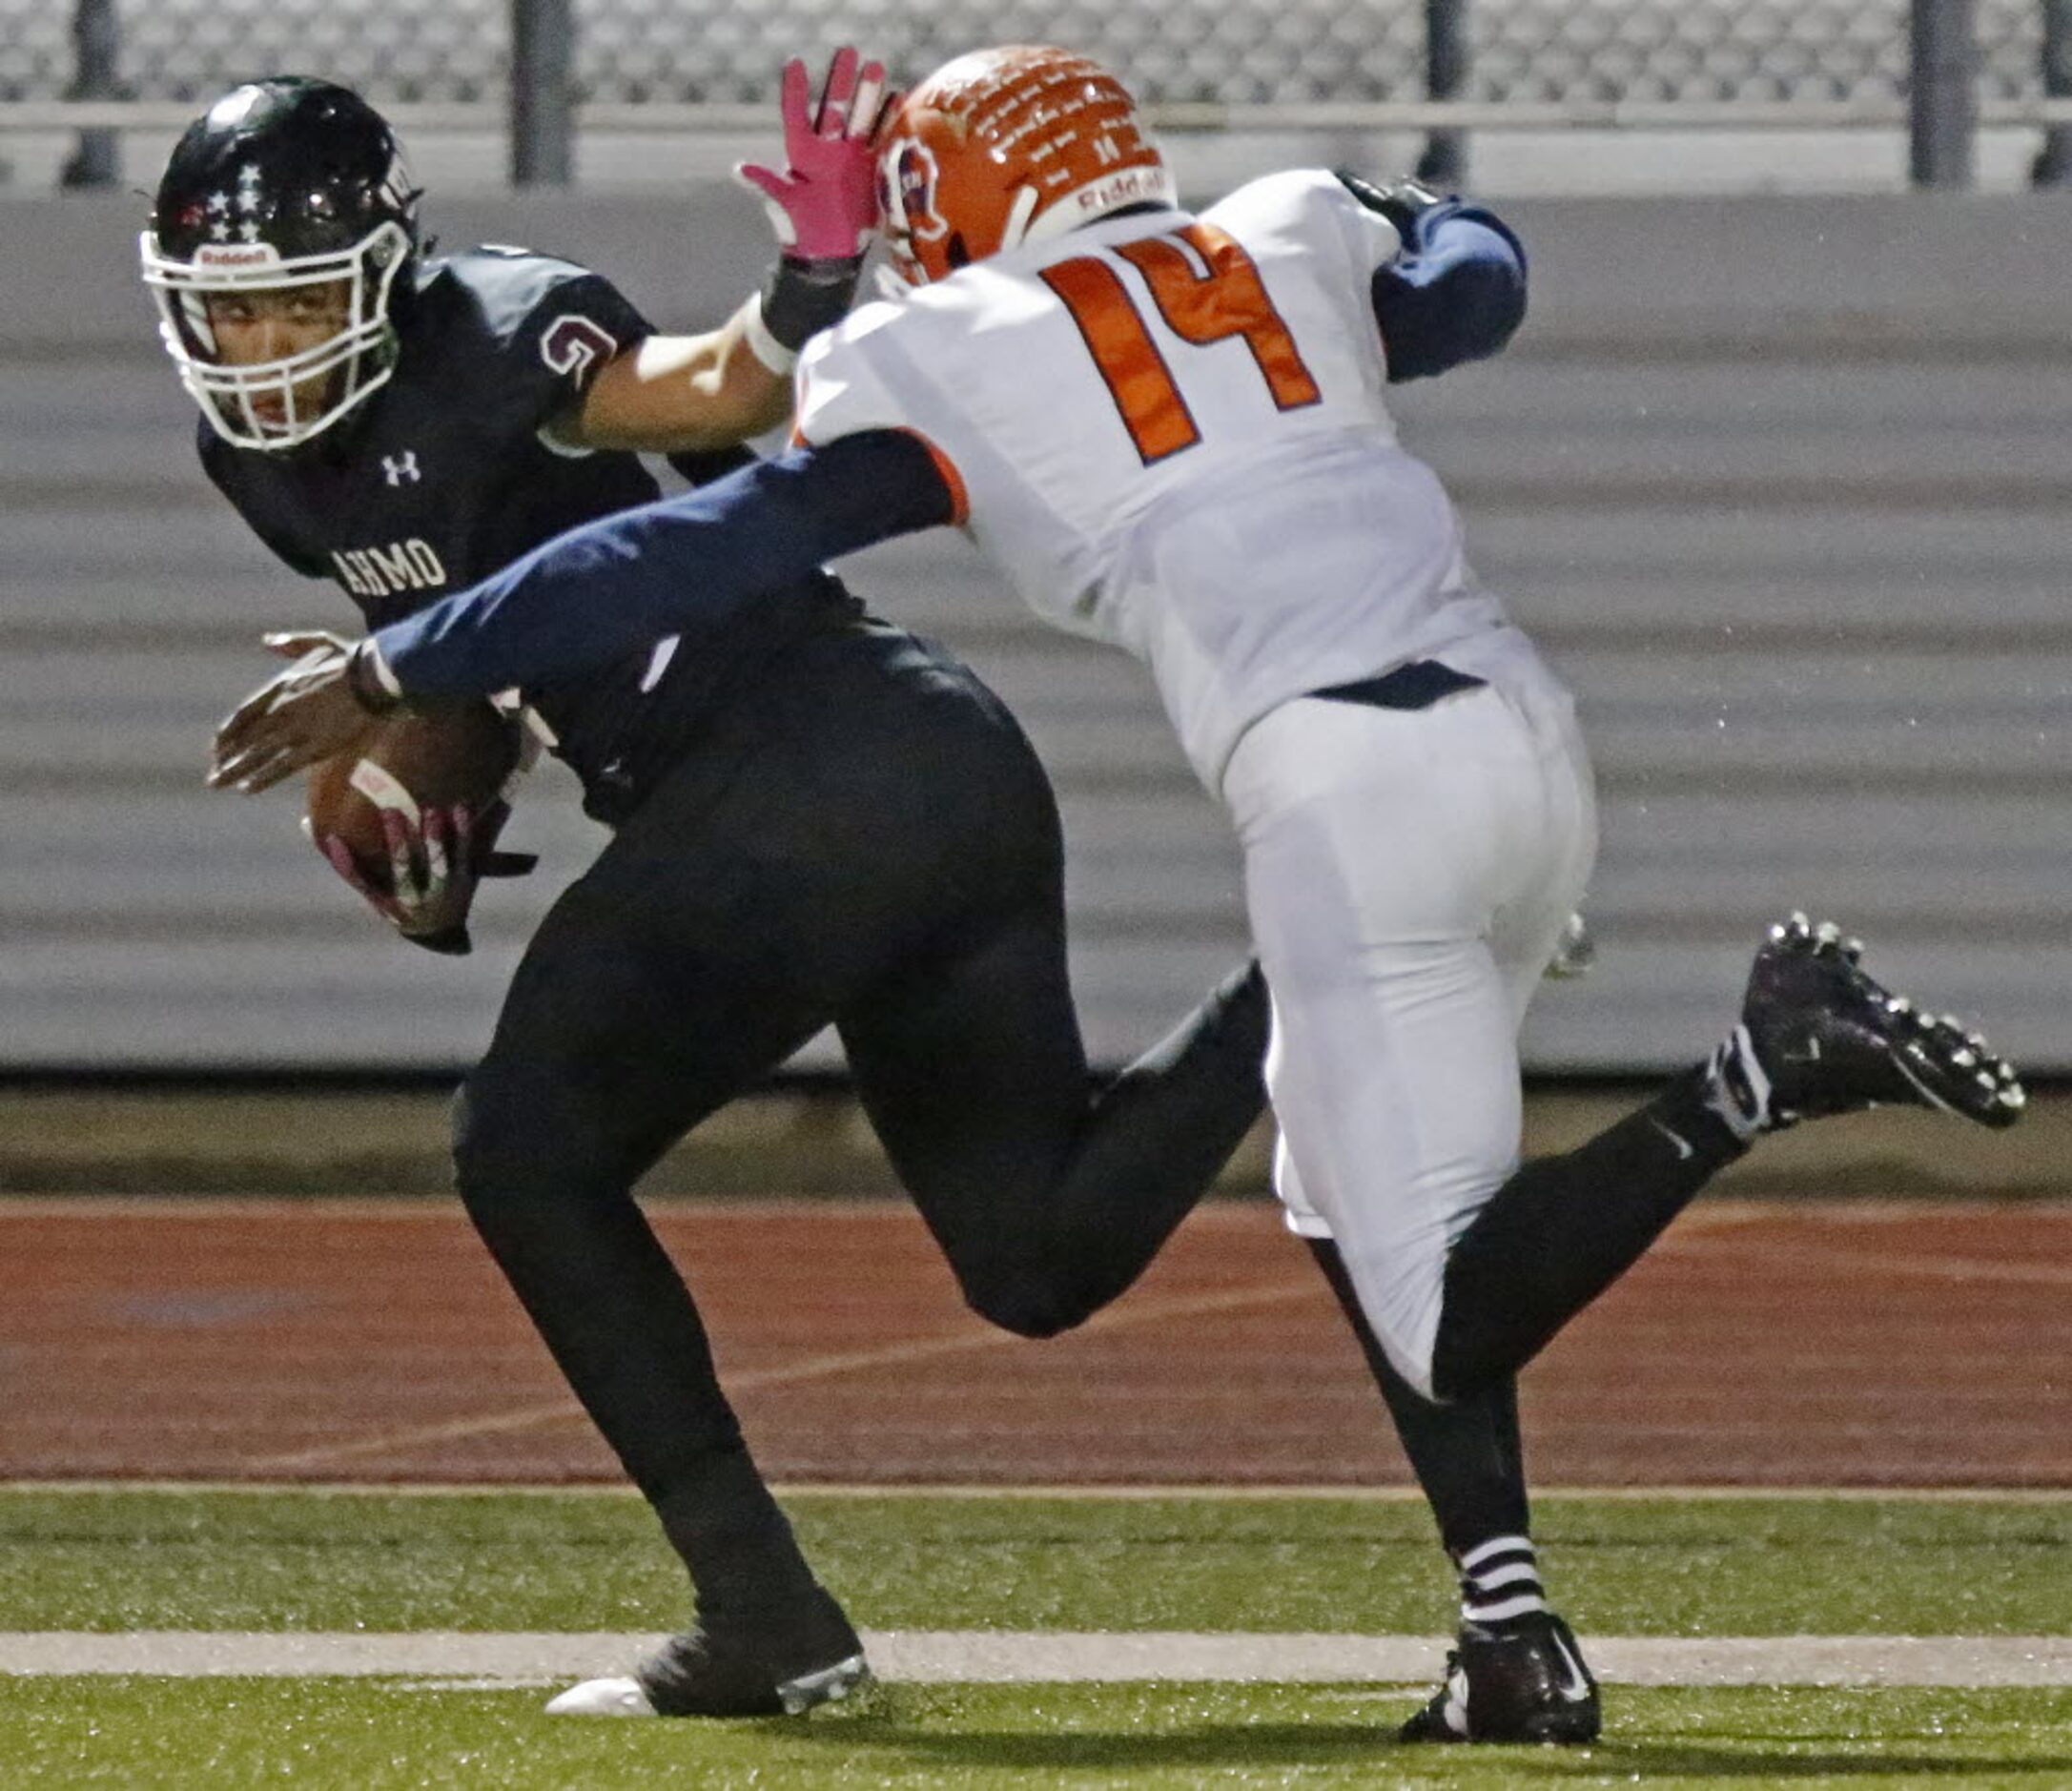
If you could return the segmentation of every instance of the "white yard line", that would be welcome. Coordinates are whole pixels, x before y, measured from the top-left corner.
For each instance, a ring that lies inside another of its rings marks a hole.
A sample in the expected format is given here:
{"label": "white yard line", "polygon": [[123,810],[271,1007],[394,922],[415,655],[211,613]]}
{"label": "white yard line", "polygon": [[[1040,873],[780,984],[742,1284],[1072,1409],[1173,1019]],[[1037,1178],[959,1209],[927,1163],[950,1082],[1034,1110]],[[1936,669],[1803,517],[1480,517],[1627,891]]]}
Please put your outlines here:
{"label": "white yard line", "polygon": [[[544,1684],[626,1671],[660,1637],[619,1634],[65,1632],[0,1632],[0,1676],[120,1674],[180,1677],[395,1676],[482,1686]],[[883,1631],[864,1637],[875,1669],[884,1680],[926,1683],[1144,1681],[1378,1682],[1419,1683],[1438,1678],[1446,1643],[1434,1637],[1319,1635],[955,1631]],[[2072,1637],[1587,1637],[1590,1661],[1603,1680],[1636,1685],[1872,1685],[2059,1687],[2072,1685]]]}

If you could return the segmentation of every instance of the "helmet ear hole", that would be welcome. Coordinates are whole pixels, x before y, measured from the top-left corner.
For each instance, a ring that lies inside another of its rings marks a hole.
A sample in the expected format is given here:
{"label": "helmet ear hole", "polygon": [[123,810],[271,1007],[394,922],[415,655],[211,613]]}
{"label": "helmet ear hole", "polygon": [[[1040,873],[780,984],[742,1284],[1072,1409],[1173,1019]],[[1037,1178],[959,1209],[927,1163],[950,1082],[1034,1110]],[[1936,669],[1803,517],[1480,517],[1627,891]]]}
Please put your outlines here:
{"label": "helmet ear hole", "polygon": [[969,264],[972,259],[962,233],[953,230],[945,244],[945,258],[953,270],[959,269]]}

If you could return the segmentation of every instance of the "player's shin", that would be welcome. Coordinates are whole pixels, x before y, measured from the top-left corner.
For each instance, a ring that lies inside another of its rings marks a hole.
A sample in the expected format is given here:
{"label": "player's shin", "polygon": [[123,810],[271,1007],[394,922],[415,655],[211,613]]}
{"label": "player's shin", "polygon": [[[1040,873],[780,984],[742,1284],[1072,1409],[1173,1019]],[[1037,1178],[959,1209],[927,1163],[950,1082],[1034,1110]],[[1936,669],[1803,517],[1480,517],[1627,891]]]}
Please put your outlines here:
{"label": "player's shin", "polygon": [[1497,1537],[1526,1535],[1529,1517],[1514,1383],[1508,1379],[1493,1383],[1469,1399],[1443,1405],[1420,1396],[1390,1365],[1363,1311],[1336,1242],[1316,1238],[1308,1245],[1355,1334],[1412,1468],[1433,1512],[1444,1547],[1456,1561]]}
{"label": "player's shin", "polygon": [[1680,1076],[1648,1104],[1570,1153],[1526,1163],[1494,1193],[1448,1254],[1431,1375],[1434,1391],[1443,1400],[1465,1399],[1518,1371],[1568,1323],[1638,1259],[1713,1174],[1747,1149],[1708,1102],[1709,1086],[1703,1068]]}
{"label": "player's shin", "polygon": [[703,1454],[668,1490],[650,1496],[666,1534],[691,1573],[700,1625],[708,1630],[757,1629],[814,1603],[819,1590],[790,1528],[743,1442]]}

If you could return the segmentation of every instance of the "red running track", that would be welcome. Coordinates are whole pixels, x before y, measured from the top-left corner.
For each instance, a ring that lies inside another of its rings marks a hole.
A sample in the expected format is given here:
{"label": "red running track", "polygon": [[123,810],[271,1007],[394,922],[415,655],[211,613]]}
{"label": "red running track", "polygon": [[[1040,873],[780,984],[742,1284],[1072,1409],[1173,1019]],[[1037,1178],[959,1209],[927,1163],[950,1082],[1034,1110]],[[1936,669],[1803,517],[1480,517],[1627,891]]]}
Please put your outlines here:
{"label": "red running track", "polygon": [[[1196,1214],[1139,1287],[1080,1332],[1039,1345],[1004,1336],[967,1314],[917,1220],[903,1204],[662,1206],[657,1221],[705,1309],[726,1378],[765,1470],[783,1482],[1399,1484],[1408,1478],[1352,1344],[1307,1257],[1265,1204],[1212,1204]],[[573,1404],[455,1207],[440,1203],[92,1202],[0,1202],[0,1477],[533,1482],[616,1479],[616,1467]],[[1702,1204],[1527,1375],[1529,1458],[1541,1485],[2072,1487],[2072,1206],[2054,1204],[1740,1205]]]}

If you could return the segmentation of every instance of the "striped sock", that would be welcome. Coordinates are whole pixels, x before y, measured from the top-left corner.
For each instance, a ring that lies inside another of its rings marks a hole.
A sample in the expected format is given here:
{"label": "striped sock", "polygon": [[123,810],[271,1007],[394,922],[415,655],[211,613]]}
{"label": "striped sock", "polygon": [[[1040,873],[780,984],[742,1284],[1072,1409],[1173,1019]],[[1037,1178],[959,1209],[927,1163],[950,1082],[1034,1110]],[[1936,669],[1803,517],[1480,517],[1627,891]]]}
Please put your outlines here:
{"label": "striped sock", "polygon": [[1522,1616],[1547,1611],[1532,1542],[1525,1535],[1504,1535],[1489,1539],[1460,1556],[1463,1628],[1485,1637],[1504,1636]]}

